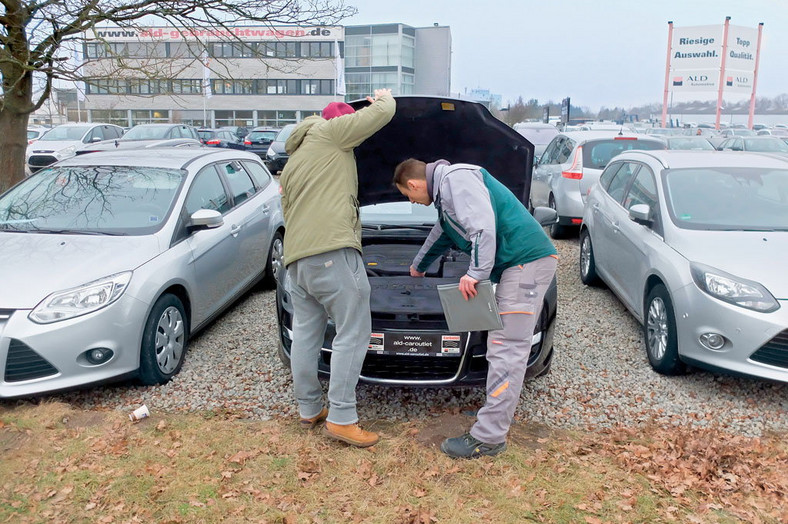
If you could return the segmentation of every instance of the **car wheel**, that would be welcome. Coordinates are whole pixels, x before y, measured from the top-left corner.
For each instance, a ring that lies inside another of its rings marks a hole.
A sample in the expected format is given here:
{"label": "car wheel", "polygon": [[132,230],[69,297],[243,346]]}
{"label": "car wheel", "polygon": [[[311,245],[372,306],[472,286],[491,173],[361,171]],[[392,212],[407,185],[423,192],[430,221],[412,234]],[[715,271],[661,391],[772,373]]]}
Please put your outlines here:
{"label": "car wheel", "polygon": [[171,294],[165,294],[156,301],[146,322],[142,340],[139,375],[142,382],[147,385],[162,384],[168,381],[179,372],[183,364],[188,340],[188,325],[183,304],[179,298]]}
{"label": "car wheel", "polygon": [[[550,226],[549,233],[550,231],[550,236],[554,239],[562,239],[566,237],[568,233],[568,227],[559,224],[557,219],[556,222]],[[556,205],[555,200],[552,194],[549,196],[548,207],[554,210],[558,213]],[[560,216],[556,218],[560,219]]]}
{"label": "car wheel", "polygon": [[281,288],[277,286],[276,292],[276,296],[278,327],[279,332],[278,335],[278,356],[283,365],[287,370],[291,370],[291,358],[287,353],[284,346],[282,330],[284,329],[282,323],[282,292]]}
{"label": "car wheel", "polygon": [[645,301],[646,310],[643,326],[646,350],[649,361],[653,369],[659,373],[666,375],[678,375],[686,372],[686,366],[680,359],[678,352],[678,344],[676,323],[671,299],[664,285],[658,284],[652,288]]}
{"label": "car wheel", "polygon": [[284,267],[283,242],[283,236],[280,231],[276,231],[273,238],[267,259],[263,281],[264,286],[269,289],[275,288],[277,283],[281,278]]}
{"label": "car wheel", "polygon": [[598,284],[598,277],[595,266],[595,261],[592,243],[588,229],[583,229],[580,235],[580,262],[579,260],[581,282],[589,287]]}

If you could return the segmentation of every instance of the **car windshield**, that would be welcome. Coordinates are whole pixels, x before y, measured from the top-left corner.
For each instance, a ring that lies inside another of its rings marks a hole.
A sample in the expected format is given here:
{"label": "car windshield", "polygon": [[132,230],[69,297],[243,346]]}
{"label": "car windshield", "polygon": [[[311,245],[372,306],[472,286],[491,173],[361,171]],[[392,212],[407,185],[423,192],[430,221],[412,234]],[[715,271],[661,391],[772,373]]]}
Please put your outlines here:
{"label": "car windshield", "polygon": [[668,147],[669,149],[678,150],[714,150],[714,148],[708,140],[702,137],[686,137],[676,138],[667,138]]}
{"label": "car windshield", "polygon": [[259,139],[273,140],[276,138],[278,131],[253,131],[246,137],[248,141],[249,140],[261,140]]}
{"label": "car windshield", "polygon": [[132,128],[124,134],[120,140],[126,141],[131,140],[158,140],[166,138],[170,128],[166,126],[151,126],[139,125]]}
{"label": "car windshield", "polygon": [[768,152],[788,152],[788,146],[781,140],[777,138],[755,139],[751,139],[743,138],[745,151]]}
{"label": "car windshield", "polygon": [[279,142],[283,142],[287,140],[295,126],[291,124],[286,126],[282,129],[279,132],[276,136],[275,141]]}
{"label": "car windshield", "polygon": [[682,229],[763,231],[768,230],[788,231],[788,170],[777,170],[753,168],[688,168],[665,170],[665,186],[668,210],[674,223]]}
{"label": "car windshield", "polygon": [[179,170],[144,167],[104,166],[66,166],[44,170],[27,179],[7,192],[0,200],[0,231],[46,232],[88,234],[123,234],[132,235],[151,234],[162,226],[183,181],[185,173]]}
{"label": "car windshield", "polygon": [[79,141],[85,135],[89,128],[82,126],[59,126],[50,130],[38,140],[45,141]]}
{"label": "car windshield", "polygon": [[400,226],[404,227],[417,225],[418,226],[431,225],[435,223],[437,219],[437,212],[433,205],[425,206],[405,201],[394,202],[361,206],[360,211],[361,222],[365,226]]}
{"label": "car windshield", "polygon": [[655,139],[648,140],[638,139],[631,137],[615,137],[617,138],[590,141],[585,144],[583,148],[583,164],[585,168],[603,169],[613,157],[625,151],[632,150],[647,150],[666,149],[665,143]]}

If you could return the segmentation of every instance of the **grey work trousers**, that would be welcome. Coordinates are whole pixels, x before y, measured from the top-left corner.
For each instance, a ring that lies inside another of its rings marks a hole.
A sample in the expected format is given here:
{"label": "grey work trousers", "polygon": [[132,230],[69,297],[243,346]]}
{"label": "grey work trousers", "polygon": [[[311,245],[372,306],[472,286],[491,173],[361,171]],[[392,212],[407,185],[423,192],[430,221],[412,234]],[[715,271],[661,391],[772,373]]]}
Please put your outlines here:
{"label": "grey work trousers", "polygon": [[545,294],[556,272],[557,258],[548,256],[521,266],[512,267],[505,270],[496,289],[496,300],[503,324],[503,329],[488,332],[487,351],[488,371],[486,385],[486,404],[478,411],[477,420],[469,432],[473,437],[485,443],[494,444],[505,442],[518,403],[530,353],[534,327],[540,315]]}
{"label": "grey work trousers", "polygon": [[322,390],[318,377],[318,361],[329,317],[336,323],[336,335],[332,344],[331,367],[328,394],[329,413],[327,420],[332,423],[346,425],[358,422],[355,391],[364,359],[367,352],[371,333],[370,288],[361,254],[353,248],[345,248],[297,260],[288,266],[294,312],[291,362],[294,390],[301,418],[313,418],[323,409]]}

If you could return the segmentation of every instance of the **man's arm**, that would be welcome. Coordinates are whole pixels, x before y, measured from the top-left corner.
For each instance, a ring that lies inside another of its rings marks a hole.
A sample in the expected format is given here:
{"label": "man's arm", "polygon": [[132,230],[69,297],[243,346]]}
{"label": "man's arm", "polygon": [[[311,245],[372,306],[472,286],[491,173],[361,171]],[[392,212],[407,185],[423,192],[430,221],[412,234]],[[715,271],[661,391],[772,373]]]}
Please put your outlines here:
{"label": "man's arm", "polygon": [[[429,266],[452,245],[452,241],[444,232],[439,222],[436,222],[414,260],[411,267],[411,275],[413,276],[422,276]],[[414,271],[421,274],[415,275]]]}
{"label": "man's arm", "polygon": [[393,118],[396,108],[396,103],[389,89],[375,90],[375,99],[372,104],[359,110],[354,113],[331,119],[327,124],[330,128],[330,134],[339,147],[344,150],[351,150],[381,129]]}

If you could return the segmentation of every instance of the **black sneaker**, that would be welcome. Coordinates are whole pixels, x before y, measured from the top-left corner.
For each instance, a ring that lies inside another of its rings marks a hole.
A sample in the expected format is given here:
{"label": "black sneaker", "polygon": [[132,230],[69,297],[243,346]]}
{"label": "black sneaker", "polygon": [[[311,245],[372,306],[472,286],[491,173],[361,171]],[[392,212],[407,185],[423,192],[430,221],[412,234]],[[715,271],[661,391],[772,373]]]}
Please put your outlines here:
{"label": "black sneaker", "polygon": [[506,443],[494,444],[489,444],[479,441],[468,433],[461,436],[452,438],[448,438],[442,442],[440,448],[442,452],[453,458],[477,458],[481,456],[493,456],[503,452],[506,448]]}

